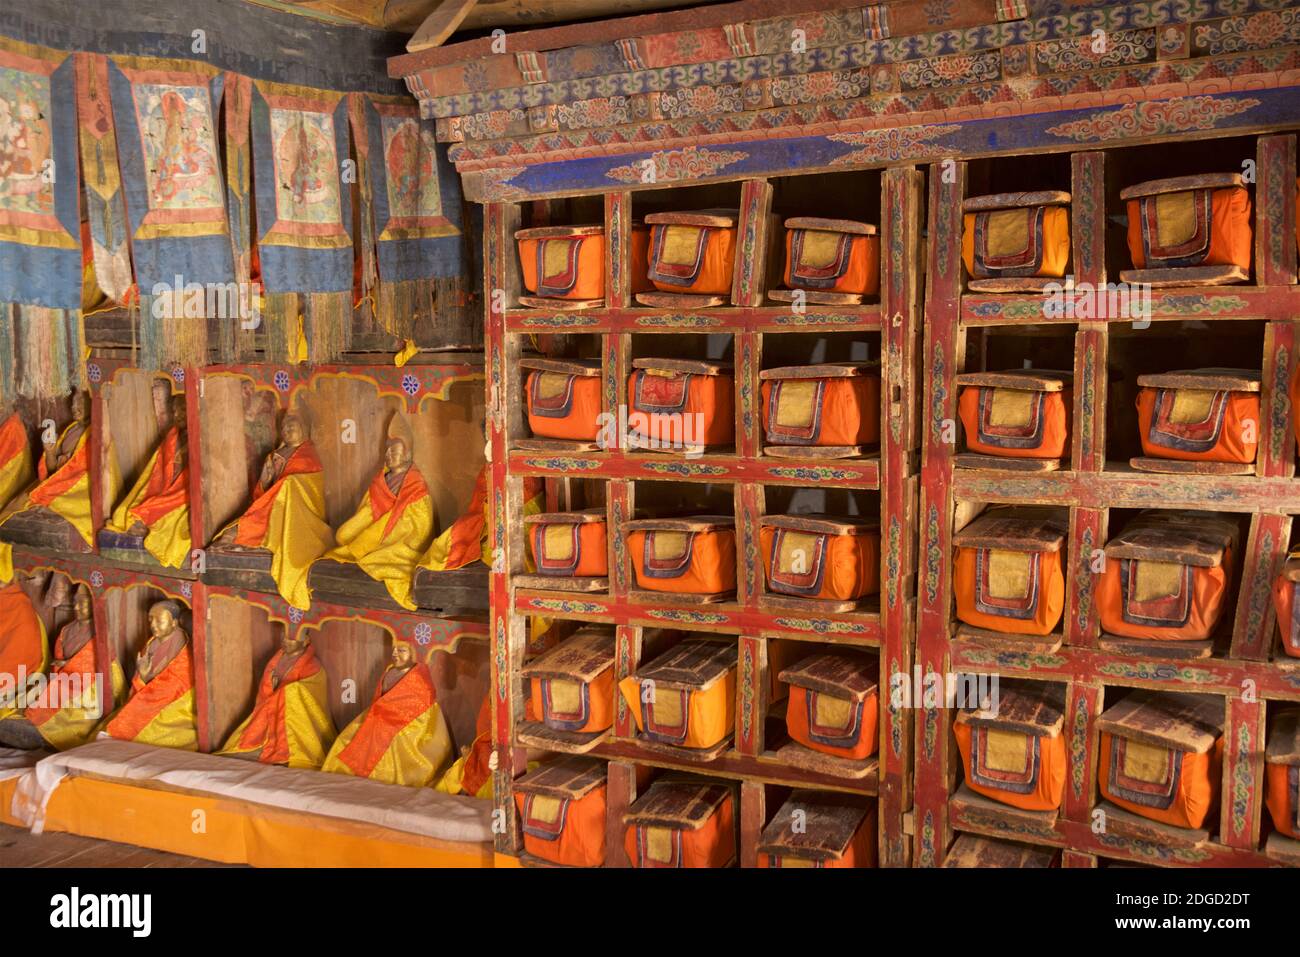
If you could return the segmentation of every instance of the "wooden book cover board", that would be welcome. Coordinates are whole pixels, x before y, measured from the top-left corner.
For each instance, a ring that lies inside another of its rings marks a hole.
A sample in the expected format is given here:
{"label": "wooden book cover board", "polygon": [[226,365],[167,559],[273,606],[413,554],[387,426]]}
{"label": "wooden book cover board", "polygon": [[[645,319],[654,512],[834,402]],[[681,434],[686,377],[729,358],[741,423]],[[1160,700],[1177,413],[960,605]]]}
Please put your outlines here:
{"label": "wooden book cover board", "polygon": [[562,799],[578,799],[606,782],[606,765],[603,761],[575,756],[565,756],[542,765],[515,781],[513,786],[516,792],[537,794]]}
{"label": "wooden book cover board", "polygon": [[1221,563],[1225,549],[1235,545],[1239,532],[1237,523],[1231,519],[1203,512],[1172,512],[1151,510],[1142,512],[1128,523],[1122,532],[1107,543],[1105,553],[1108,558],[1184,564],[1199,567],[1216,567]]}
{"label": "wooden book cover board", "polygon": [[1125,201],[1154,195],[1200,189],[1218,189],[1244,186],[1243,176],[1238,173],[1213,173],[1158,179],[1137,184],[1121,189],[1120,199]]}
{"label": "wooden book cover board", "polygon": [[600,376],[602,367],[600,359],[568,359],[541,357],[527,357],[519,360],[519,367],[526,369],[587,377]]}
{"label": "wooden book cover board", "polygon": [[653,661],[639,668],[634,675],[639,682],[651,681],[658,687],[682,691],[701,691],[709,688],[736,667],[738,658],[737,645],[732,641],[687,638]]}
{"label": "wooden book cover board", "polygon": [[1059,392],[1072,382],[1073,377],[1071,372],[1042,370],[1024,371],[1009,370],[997,372],[977,372],[961,373],[954,377],[954,382],[959,386],[1041,392]]}
{"label": "wooden book cover board", "polygon": [[1268,738],[1265,755],[1267,763],[1290,765],[1300,765],[1300,710],[1287,710],[1282,712],[1274,722]]}
{"label": "wooden book cover board", "polygon": [[1057,511],[1030,506],[1009,508],[990,508],[953,535],[953,544],[963,548],[977,548],[1035,552],[1058,552],[1065,542],[1066,524]]}
{"label": "wooden book cover board", "polygon": [[1261,373],[1256,370],[1225,368],[1205,368],[1137,376],[1137,382],[1140,387],[1177,390],[1182,389],[1205,391],[1231,391],[1257,393],[1261,387]]}
{"label": "wooden book cover board", "polygon": [[880,375],[880,364],[876,362],[854,362],[850,363],[826,363],[801,366],[785,366],[760,371],[760,380],[835,378],[853,377],[873,374]]}
{"label": "wooden book cover board", "polygon": [[611,627],[587,626],[531,662],[524,665],[521,670],[525,676],[562,678],[588,683],[614,664],[615,648],[615,636]]}
{"label": "wooden book cover board", "polygon": [[1064,725],[1065,687],[1061,684],[1004,679],[1000,682],[996,706],[989,709],[964,709],[958,714],[957,723],[1053,737],[1059,734]]}
{"label": "wooden book cover board", "polygon": [[641,827],[654,826],[693,831],[701,828],[729,797],[735,797],[734,785],[671,775],[655,781],[643,796],[636,801],[623,816],[624,825]]}
{"label": "wooden book cover board", "polygon": [[1054,848],[1016,843],[977,835],[964,833],[959,835],[945,856],[943,868],[1045,868],[1053,865],[1058,851]]}
{"label": "wooden book cover board", "polygon": [[858,701],[878,690],[878,663],[866,657],[845,653],[822,652],[802,659],[792,666],[781,671],[778,678],[783,682],[833,696]]}
{"label": "wooden book cover board", "polygon": [[1102,713],[1097,723],[1100,730],[1122,737],[1176,750],[1194,753],[1203,753],[1209,750],[1222,734],[1225,718],[1223,700],[1208,696],[1177,692],[1159,692],[1139,688]]}
{"label": "wooden book cover board", "polygon": [[976,212],[1002,209],[1027,208],[1069,204],[1072,196],[1068,191],[1050,190],[1038,191],[1011,192],[969,197],[963,201],[963,212]]}
{"label": "wooden book cover board", "polygon": [[[815,861],[839,860],[847,850],[854,836],[867,818],[874,814],[874,807],[868,800],[849,795],[800,789],[793,791],[761,834],[757,849],[759,853]],[[800,813],[800,826],[796,827],[796,813]]]}
{"label": "wooden book cover board", "polygon": [[844,233],[855,235],[876,235],[879,231],[875,225],[850,220],[814,217],[791,217],[784,221],[785,228],[789,230],[805,230]]}

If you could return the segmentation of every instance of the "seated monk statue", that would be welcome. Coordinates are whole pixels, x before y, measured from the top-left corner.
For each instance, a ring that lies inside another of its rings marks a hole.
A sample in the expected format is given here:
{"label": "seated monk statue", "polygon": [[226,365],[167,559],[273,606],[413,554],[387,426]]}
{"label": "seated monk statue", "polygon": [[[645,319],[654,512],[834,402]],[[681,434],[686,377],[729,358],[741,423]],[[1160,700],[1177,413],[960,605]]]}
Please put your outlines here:
{"label": "seated monk statue", "polygon": [[80,390],[73,392],[71,400],[72,420],[53,443],[46,446],[37,466],[38,483],[13,503],[18,511],[44,507],[65,519],[76,529],[88,546],[92,546],[94,537],[90,511],[89,463],[88,439],[90,434],[90,402],[87,393]]}
{"label": "seated monk statue", "polygon": [[85,585],[79,585],[73,601],[75,618],[60,630],[55,643],[49,678],[41,695],[30,698],[21,719],[29,725],[40,744],[65,751],[89,741],[105,716],[121,703],[126,684],[123,672],[116,660],[111,661],[106,673],[110,689],[106,702],[101,695],[100,667],[96,646],[91,595]]}
{"label": "seated monk statue", "polygon": [[186,406],[184,393],[171,395],[169,382],[158,380],[161,387],[168,390],[164,436],[131,489],[114,510],[106,527],[113,532],[143,537],[143,546],[162,566],[181,568],[189,557],[191,544],[189,522],[189,478],[186,448]]}
{"label": "seated monk statue", "polygon": [[383,582],[393,600],[411,611],[416,607],[411,597],[411,580],[415,567],[429,543],[434,521],[432,500],[423,477],[413,463],[413,437],[401,414],[395,414],[390,423],[383,468],[373,478],[354,515],[341,526],[336,534],[337,546],[325,555],[325,559],[356,564],[373,579]]}
{"label": "seated monk statue", "polygon": [[439,779],[435,790],[445,793],[461,794],[482,798],[491,798],[493,794],[493,772],[496,767],[492,738],[491,709],[492,696],[490,692],[484,699],[476,719],[475,739],[470,745],[462,748],[460,756]]}
{"label": "seated monk statue", "polygon": [[393,646],[391,663],[381,677],[369,707],[346,727],[338,737],[325,760],[322,770],[415,787],[431,786],[451,754],[450,736],[439,706],[431,673],[427,665],[417,661],[415,646],[398,639]]}
{"label": "seated monk statue", "polygon": [[31,444],[25,423],[18,411],[11,411],[0,425],[0,509],[7,505],[32,484],[35,474],[31,453]]}
{"label": "seated monk statue", "polygon": [[0,589],[0,743],[13,747],[41,747],[40,740],[21,727],[20,712],[27,705],[30,678],[44,673],[48,662],[47,632],[34,603],[21,583],[16,579]]}
{"label": "seated monk statue", "polygon": [[252,503],[240,518],[223,529],[213,541],[212,551],[227,551],[264,549],[271,553],[271,574],[282,597],[293,607],[304,610],[311,607],[306,575],[312,563],[333,544],[333,534],[325,518],[323,469],[301,415],[290,413],[284,416],[280,431],[281,444],[266,457]]}
{"label": "seated monk statue", "polygon": [[188,635],[180,625],[180,606],[176,601],[164,600],[152,604],[149,613],[150,639],[138,654],[127,700],[109,719],[103,730],[112,738],[185,750],[197,750],[197,731],[193,664]]}
{"label": "seated monk statue", "polygon": [[264,668],[252,711],[228,738],[220,754],[263,763],[298,768],[320,768],[336,732],[327,704],[327,676],[305,631],[292,632],[286,629],[279,649]]}

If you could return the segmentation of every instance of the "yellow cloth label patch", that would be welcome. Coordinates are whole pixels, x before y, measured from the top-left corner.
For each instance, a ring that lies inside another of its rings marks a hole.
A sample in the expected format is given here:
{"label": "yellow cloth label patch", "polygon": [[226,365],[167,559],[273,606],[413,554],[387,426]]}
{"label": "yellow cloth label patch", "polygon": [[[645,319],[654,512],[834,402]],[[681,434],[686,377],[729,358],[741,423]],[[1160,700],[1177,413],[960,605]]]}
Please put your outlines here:
{"label": "yellow cloth label patch", "polygon": [[1030,217],[1034,210],[1030,208],[1019,208],[991,211],[988,215],[986,233],[986,250],[988,255],[994,257],[1003,257],[1024,251],[1029,246],[1029,232],[1028,228]]}
{"label": "yellow cloth label patch", "polygon": [[825,269],[837,263],[840,244],[840,234],[822,231],[804,231],[803,236],[800,265],[816,269]]}
{"label": "yellow cloth label patch", "polygon": [[1173,401],[1170,411],[1170,421],[1179,424],[1194,424],[1206,421],[1209,417],[1216,392],[1212,390],[1177,389],[1173,391]]}
{"label": "yellow cloth label patch", "polygon": [[656,693],[651,704],[651,712],[654,724],[667,728],[677,728],[683,725],[683,710],[685,695],[674,691],[665,691],[661,693]]}
{"label": "yellow cloth label patch", "polygon": [[1124,773],[1129,778],[1148,783],[1162,783],[1167,779],[1171,752],[1166,748],[1129,739],[1125,742]]}
{"label": "yellow cloth label patch", "polygon": [[998,599],[1023,599],[1029,596],[1031,564],[1035,557],[1032,553],[994,549],[989,549],[988,554],[989,569],[988,578],[988,591],[990,597]]}
{"label": "yellow cloth label patch", "polygon": [[1195,191],[1158,194],[1155,198],[1157,241],[1162,248],[1184,243],[1192,239],[1196,232]]}
{"label": "yellow cloth label patch", "polygon": [[673,838],[674,833],[672,829],[660,827],[648,827],[644,829],[645,837],[646,855],[648,859],[657,863],[666,864],[672,860]]}
{"label": "yellow cloth label patch", "polygon": [[1023,774],[1029,770],[1029,737],[1020,732],[989,728],[985,734],[984,764],[989,770],[1007,773]]}
{"label": "yellow cloth label patch", "polygon": [[569,561],[573,555],[574,542],[573,527],[567,524],[545,525],[543,532],[543,557],[549,561]]}
{"label": "yellow cloth label patch", "polygon": [[817,547],[821,535],[786,530],[780,539],[781,543],[777,559],[777,567],[780,572],[790,574],[805,574],[812,570]]}
{"label": "yellow cloth label patch", "polygon": [[817,693],[814,702],[814,718],[818,727],[830,729],[843,729],[848,727],[853,710],[853,703],[848,699]]}
{"label": "yellow cloth label patch", "polygon": [[668,225],[665,232],[660,259],[665,265],[694,265],[697,259],[698,239],[701,227],[678,225]]}
{"label": "yellow cloth label patch", "polygon": [[651,553],[655,560],[665,561],[679,559],[686,553],[689,537],[687,533],[676,531],[656,531],[651,534]]}
{"label": "yellow cloth label patch", "polygon": [[578,682],[560,679],[551,679],[548,684],[549,694],[549,708],[553,713],[564,714],[577,714],[582,708],[582,686]]}
{"label": "yellow cloth label patch", "polygon": [[562,395],[567,392],[570,376],[563,373],[541,372],[538,384],[538,391],[540,396],[547,399]]}
{"label": "yellow cloth label patch", "polygon": [[563,800],[555,797],[540,795],[534,795],[529,806],[531,818],[539,823],[552,824],[559,819],[563,804]]}
{"label": "yellow cloth label patch", "polygon": [[1173,596],[1179,593],[1183,576],[1183,565],[1177,563],[1146,561],[1137,561],[1135,565],[1132,593],[1135,600],[1142,602]]}
{"label": "yellow cloth label patch", "polygon": [[812,424],[816,409],[817,379],[791,379],[782,381],[778,397],[775,419],[778,426],[785,428],[807,428]]}
{"label": "yellow cloth label patch", "polygon": [[992,426],[1005,428],[1026,427],[1031,424],[1036,393],[1030,391],[1011,389],[994,389],[990,404],[989,419]]}
{"label": "yellow cloth label patch", "polygon": [[543,278],[547,279],[567,273],[569,262],[569,251],[572,244],[567,240],[543,240]]}

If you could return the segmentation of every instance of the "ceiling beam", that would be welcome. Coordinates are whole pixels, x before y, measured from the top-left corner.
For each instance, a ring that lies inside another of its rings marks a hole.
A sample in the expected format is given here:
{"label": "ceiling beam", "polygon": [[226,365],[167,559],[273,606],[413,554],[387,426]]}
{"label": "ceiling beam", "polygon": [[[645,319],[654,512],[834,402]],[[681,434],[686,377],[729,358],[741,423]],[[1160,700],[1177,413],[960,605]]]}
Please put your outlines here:
{"label": "ceiling beam", "polygon": [[415,52],[439,46],[447,40],[459,27],[476,4],[478,0],[443,0],[427,17],[407,43],[406,48],[408,52]]}

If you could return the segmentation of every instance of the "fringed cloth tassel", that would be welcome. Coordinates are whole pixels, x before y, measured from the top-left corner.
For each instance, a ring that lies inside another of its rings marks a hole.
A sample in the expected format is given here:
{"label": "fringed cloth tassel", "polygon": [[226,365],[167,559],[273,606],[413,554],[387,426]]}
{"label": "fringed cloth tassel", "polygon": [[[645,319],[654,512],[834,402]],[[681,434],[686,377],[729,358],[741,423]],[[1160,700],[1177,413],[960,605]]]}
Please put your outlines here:
{"label": "fringed cloth tassel", "polygon": [[172,292],[159,296],[141,294],[139,298],[140,367],[152,371],[161,370],[174,364],[184,367],[206,365],[208,361],[208,331],[206,291],[182,291],[179,295]]}
{"label": "fringed cloth tassel", "polygon": [[469,289],[464,279],[458,275],[434,280],[434,290],[435,314],[438,320],[445,321],[451,320],[460,323],[471,321],[477,316],[481,320]]}
{"label": "fringed cloth tassel", "polygon": [[[0,358],[7,358],[3,380],[6,399],[14,394],[12,371],[17,357],[17,394],[25,397],[49,398],[66,394],[73,387],[81,388],[85,386],[84,333],[80,311],[51,309],[44,307],[20,305],[16,307],[17,323],[10,322],[0,349]],[[0,311],[11,317],[15,311],[7,308]]]}
{"label": "fringed cloth tassel", "polygon": [[16,396],[15,333],[16,325],[14,319],[15,306],[9,303],[0,303],[0,402],[10,404]]}
{"label": "fringed cloth tassel", "polygon": [[261,327],[264,333],[264,356],[266,362],[280,364],[295,362],[297,352],[298,318],[301,312],[300,296],[296,293],[265,293]]}
{"label": "fringed cloth tassel", "polygon": [[321,364],[335,360],[350,348],[352,340],[353,314],[351,291],[328,293],[315,292],[306,294],[305,333],[308,345],[308,361],[312,364]]}
{"label": "fringed cloth tassel", "polygon": [[378,324],[387,333],[404,340],[414,338],[417,323],[428,319],[431,314],[438,281],[430,279],[420,279],[400,282],[380,282],[375,301],[375,313]]}

